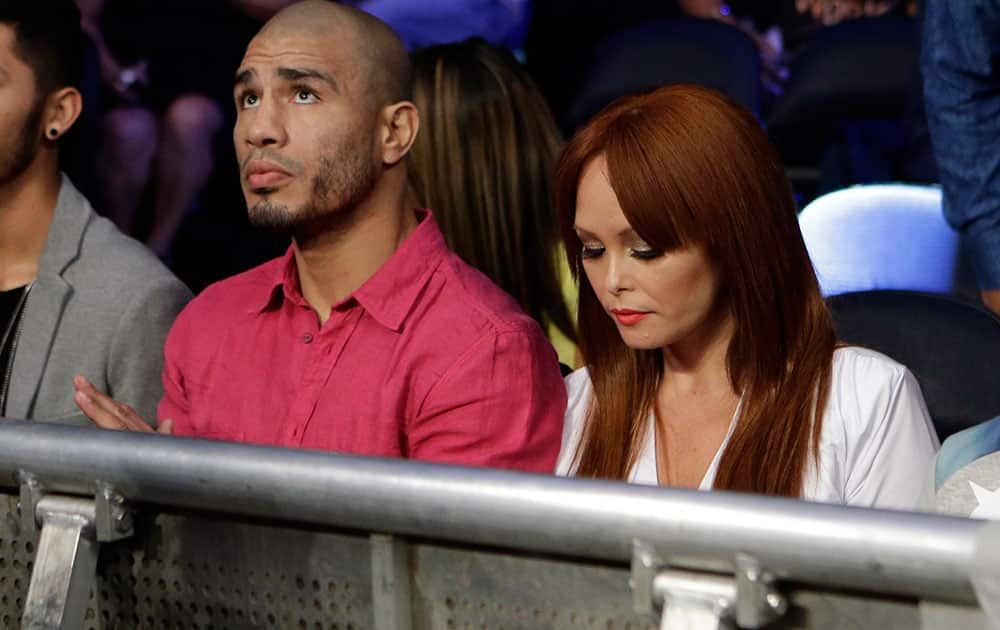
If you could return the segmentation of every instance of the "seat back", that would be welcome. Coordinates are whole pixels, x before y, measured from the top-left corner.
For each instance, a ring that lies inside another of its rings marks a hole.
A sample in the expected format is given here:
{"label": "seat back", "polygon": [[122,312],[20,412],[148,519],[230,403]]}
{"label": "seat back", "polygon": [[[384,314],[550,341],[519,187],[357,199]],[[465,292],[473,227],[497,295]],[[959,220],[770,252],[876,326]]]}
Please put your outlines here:
{"label": "seat back", "polygon": [[611,102],[622,96],[669,84],[692,83],[715,89],[729,96],[755,114],[759,114],[761,97],[759,56],[755,45],[749,37],[737,28],[714,20],[684,19],[652,22],[617,33],[598,46],[593,56],[594,60],[568,110],[565,128],[575,129]]}
{"label": "seat back", "polygon": [[958,255],[959,237],[946,222],[941,211],[941,191],[938,187],[897,184],[858,185],[823,195],[806,206],[799,216],[800,228],[824,295],[875,289],[893,289],[948,293],[952,288]]}
{"label": "seat back", "polygon": [[943,440],[958,431],[1000,415],[1000,375],[996,372],[1000,361],[1000,318],[972,304],[944,295],[904,291],[866,291],[837,295],[828,299],[839,338],[848,343],[867,347],[883,353],[908,367],[918,381],[939,437]]}
{"label": "seat back", "polygon": [[918,66],[918,30],[915,20],[889,16],[851,20],[821,29],[795,58],[790,67],[790,79],[784,90],[773,103],[767,119],[768,127],[773,130],[811,124],[857,119],[898,118],[903,115],[912,81]]}
{"label": "seat back", "polygon": [[772,104],[767,117],[768,132],[784,163],[795,188],[806,199],[811,199],[816,193],[836,186],[836,161],[830,154],[841,140],[842,126],[853,121],[902,121],[918,84],[919,31],[915,19],[884,16],[858,19],[819,29],[793,60],[789,69],[789,80]]}

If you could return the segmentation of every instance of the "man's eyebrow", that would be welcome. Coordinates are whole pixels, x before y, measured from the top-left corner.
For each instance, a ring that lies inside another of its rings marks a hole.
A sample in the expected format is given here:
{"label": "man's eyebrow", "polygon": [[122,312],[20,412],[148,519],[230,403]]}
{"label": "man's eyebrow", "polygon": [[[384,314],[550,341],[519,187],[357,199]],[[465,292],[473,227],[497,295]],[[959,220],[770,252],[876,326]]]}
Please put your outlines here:
{"label": "man's eyebrow", "polygon": [[251,83],[256,76],[255,70],[251,69],[245,69],[237,72],[235,76],[234,85],[236,87],[242,86]]}
{"label": "man's eyebrow", "polygon": [[279,67],[276,74],[282,79],[288,81],[298,81],[312,79],[319,80],[326,83],[335,91],[339,91],[339,87],[335,79],[327,73],[311,68],[299,68]]}

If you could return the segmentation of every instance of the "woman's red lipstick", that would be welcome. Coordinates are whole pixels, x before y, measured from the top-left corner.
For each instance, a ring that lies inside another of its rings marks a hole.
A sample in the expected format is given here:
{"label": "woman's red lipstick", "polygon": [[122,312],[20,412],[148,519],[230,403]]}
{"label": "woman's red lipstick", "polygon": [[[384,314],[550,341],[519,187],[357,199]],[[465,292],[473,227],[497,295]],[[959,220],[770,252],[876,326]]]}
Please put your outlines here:
{"label": "woman's red lipstick", "polygon": [[612,313],[619,323],[626,326],[631,326],[637,324],[648,315],[651,314],[649,312],[637,311],[626,309],[612,309]]}

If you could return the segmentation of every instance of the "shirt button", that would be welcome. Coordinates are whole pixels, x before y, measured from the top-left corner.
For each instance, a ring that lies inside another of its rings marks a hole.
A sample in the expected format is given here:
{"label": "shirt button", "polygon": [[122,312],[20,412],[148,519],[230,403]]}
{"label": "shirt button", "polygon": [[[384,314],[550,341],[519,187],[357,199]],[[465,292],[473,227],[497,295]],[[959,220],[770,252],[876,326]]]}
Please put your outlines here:
{"label": "shirt button", "polygon": [[312,342],[313,340],[313,336],[312,334],[307,332],[307,333],[302,334],[301,339],[304,344],[308,344]]}

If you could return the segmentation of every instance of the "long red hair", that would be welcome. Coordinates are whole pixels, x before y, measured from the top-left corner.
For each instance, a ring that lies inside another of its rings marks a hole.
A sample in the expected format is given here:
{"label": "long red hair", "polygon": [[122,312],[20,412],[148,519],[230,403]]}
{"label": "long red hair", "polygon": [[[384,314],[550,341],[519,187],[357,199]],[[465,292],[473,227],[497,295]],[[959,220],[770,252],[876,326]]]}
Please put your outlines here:
{"label": "long red hair", "polygon": [[627,348],[580,268],[582,246],[573,229],[579,180],[584,167],[599,155],[605,155],[610,183],[631,226],[649,245],[665,250],[701,245],[718,266],[722,304],[731,313],[735,328],[727,353],[728,376],[734,390],[743,396],[741,417],[721,459],[714,488],[800,497],[808,463],[818,457],[819,438],[837,337],[799,230],[791,188],[777,156],[754,116],[718,92],[697,86],[676,85],[621,99],[604,109],[573,137],[561,156],[556,173],[555,204],[571,267],[580,281],[579,346],[593,384],[594,394],[576,455],[577,475],[598,478],[625,479],[637,460],[663,372],[662,351]]}

